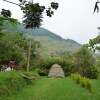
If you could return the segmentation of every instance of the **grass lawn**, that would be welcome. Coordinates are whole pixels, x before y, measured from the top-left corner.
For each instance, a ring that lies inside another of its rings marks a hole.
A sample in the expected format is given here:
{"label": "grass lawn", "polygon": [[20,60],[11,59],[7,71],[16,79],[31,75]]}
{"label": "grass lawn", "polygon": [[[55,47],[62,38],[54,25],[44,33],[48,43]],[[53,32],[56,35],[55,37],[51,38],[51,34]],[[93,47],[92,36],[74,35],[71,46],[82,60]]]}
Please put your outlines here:
{"label": "grass lawn", "polygon": [[90,93],[87,89],[79,87],[81,86],[79,85],[74,83],[74,81],[70,78],[54,79],[44,77],[40,77],[40,78],[36,80],[33,86],[29,86],[20,91],[14,95],[13,95],[9,97],[5,97],[1,100],[100,100],[100,79],[96,80],[92,80],[93,88],[92,87],[93,93]]}

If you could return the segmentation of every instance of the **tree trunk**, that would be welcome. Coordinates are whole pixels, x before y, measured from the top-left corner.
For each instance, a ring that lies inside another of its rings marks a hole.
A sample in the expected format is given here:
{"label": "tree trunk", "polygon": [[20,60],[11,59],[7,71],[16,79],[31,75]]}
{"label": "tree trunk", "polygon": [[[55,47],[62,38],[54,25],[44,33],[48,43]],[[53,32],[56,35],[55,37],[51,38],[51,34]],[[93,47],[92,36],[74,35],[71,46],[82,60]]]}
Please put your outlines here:
{"label": "tree trunk", "polygon": [[30,37],[29,40],[30,38],[29,43],[29,49],[28,54],[27,67],[27,71],[29,71],[30,64],[31,52],[31,48],[32,42],[31,44],[32,40],[32,33],[30,33]]}

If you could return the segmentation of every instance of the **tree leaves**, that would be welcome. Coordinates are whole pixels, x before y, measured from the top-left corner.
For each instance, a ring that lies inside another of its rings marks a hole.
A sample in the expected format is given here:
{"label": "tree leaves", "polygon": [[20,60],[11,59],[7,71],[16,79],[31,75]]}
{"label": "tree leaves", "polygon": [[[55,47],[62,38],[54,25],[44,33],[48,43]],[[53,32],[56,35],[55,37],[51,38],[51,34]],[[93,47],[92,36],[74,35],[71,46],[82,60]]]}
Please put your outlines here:
{"label": "tree leaves", "polygon": [[56,10],[58,9],[59,5],[58,3],[52,2],[51,5],[52,8]]}
{"label": "tree leaves", "polygon": [[8,10],[2,9],[1,14],[2,15],[4,16],[2,17],[7,17],[5,18],[11,17],[11,13],[10,10]]}
{"label": "tree leaves", "polygon": [[23,7],[21,8],[24,14],[24,17],[22,17],[26,19],[23,20],[23,24],[24,24],[26,28],[37,28],[41,26],[42,19],[43,17],[42,18],[42,13],[44,8],[42,5],[42,7],[38,4],[40,3],[36,3],[34,4],[30,3],[28,4],[27,4]]}
{"label": "tree leaves", "polygon": [[21,8],[21,10],[22,10],[24,14],[23,19],[24,17],[23,24],[24,24],[26,28],[39,28],[42,24],[43,19],[42,21],[43,17],[43,13],[46,9],[46,12],[45,12],[47,16],[51,17],[54,13],[55,12],[50,9],[55,9],[55,11],[58,7],[58,3],[52,2],[50,7],[46,8],[45,6],[40,6],[40,4],[38,3],[33,3],[27,2],[29,3],[25,3]]}
{"label": "tree leaves", "polygon": [[88,48],[94,52],[96,52],[96,50],[100,51],[100,37],[99,34],[96,38],[92,39],[90,39],[89,44],[85,44],[84,47]]}

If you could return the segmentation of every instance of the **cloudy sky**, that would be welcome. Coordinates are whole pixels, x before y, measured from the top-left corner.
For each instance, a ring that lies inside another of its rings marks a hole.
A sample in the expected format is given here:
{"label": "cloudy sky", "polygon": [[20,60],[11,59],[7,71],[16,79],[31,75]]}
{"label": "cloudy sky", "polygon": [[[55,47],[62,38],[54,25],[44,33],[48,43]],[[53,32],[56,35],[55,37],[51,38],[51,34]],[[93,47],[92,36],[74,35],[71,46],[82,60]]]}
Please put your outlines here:
{"label": "cloudy sky", "polygon": [[[44,19],[42,27],[48,29],[56,34],[57,34],[66,39],[70,38],[82,44],[87,43],[88,43],[89,39],[96,37],[100,31],[96,28],[100,26],[100,11],[97,15],[97,13],[93,14],[93,11],[96,0],[33,0],[34,2],[38,2],[42,5],[46,5],[48,7],[52,1],[55,1],[59,3],[59,7],[57,11],[56,10],[54,16],[51,17],[53,18],[46,17],[44,14]],[[19,7],[8,3],[2,0],[0,0],[0,8],[10,9],[12,12],[12,17],[19,19],[21,22],[23,15]],[[12,1],[16,3],[19,3],[19,0],[10,0],[8,1]],[[99,6],[100,8],[100,3]]]}

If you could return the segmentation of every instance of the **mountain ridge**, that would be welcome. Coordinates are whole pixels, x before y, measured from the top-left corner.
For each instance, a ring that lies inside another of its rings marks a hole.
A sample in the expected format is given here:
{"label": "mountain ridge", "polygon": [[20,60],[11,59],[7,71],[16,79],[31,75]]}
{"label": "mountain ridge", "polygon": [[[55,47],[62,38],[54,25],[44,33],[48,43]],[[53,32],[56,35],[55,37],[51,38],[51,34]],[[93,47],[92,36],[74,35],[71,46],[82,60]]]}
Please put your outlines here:
{"label": "mountain ridge", "polygon": [[22,31],[20,32],[30,33],[31,32],[33,36],[48,36],[55,39],[63,40],[69,42],[78,43],[76,44],[82,45],[74,40],[67,38],[69,39],[65,39],[58,35],[53,32],[50,31],[42,27],[35,29],[25,29],[23,25],[19,25],[18,28],[18,30]]}
{"label": "mountain ridge", "polygon": [[45,56],[49,56],[53,54],[56,54],[58,52],[63,52],[67,51],[76,52],[78,49],[79,51],[79,49],[82,45],[75,41],[71,39],[64,39],[60,36],[46,29],[41,27],[37,29],[32,29],[34,30],[30,29],[25,29],[24,26],[20,25],[19,27],[18,25],[18,30],[19,32],[23,32],[27,34],[30,33],[32,33],[34,40],[39,41],[41,45],[41,46],[38,50],[37,48],[37,53],[38,51],[41,55]]}

